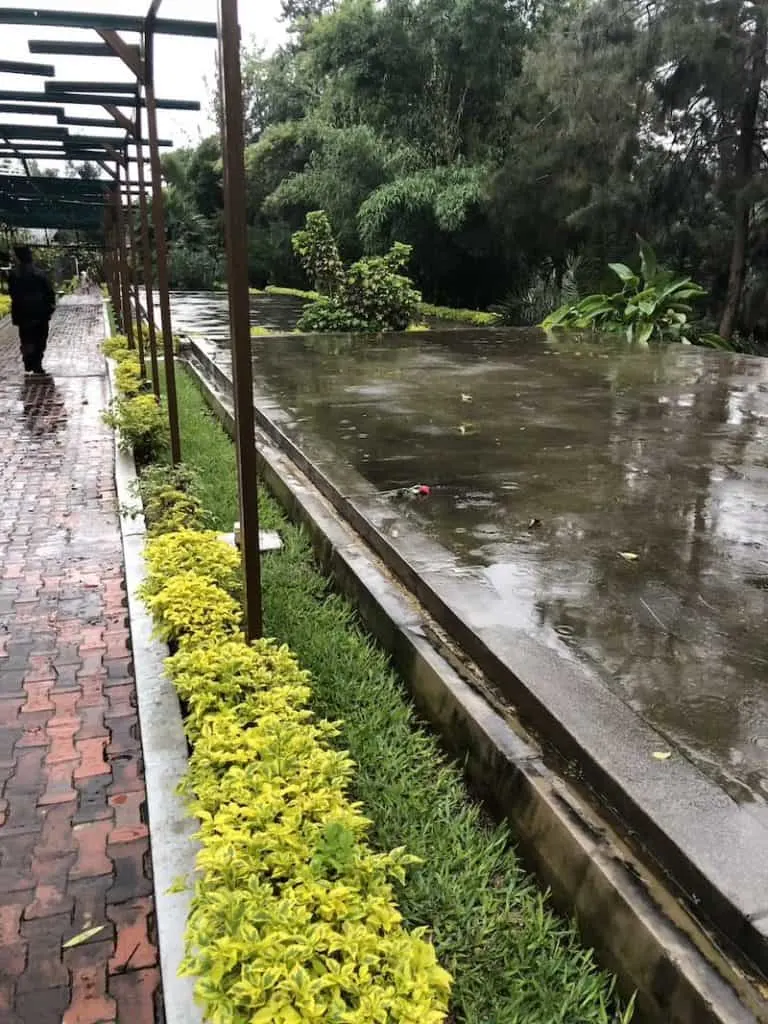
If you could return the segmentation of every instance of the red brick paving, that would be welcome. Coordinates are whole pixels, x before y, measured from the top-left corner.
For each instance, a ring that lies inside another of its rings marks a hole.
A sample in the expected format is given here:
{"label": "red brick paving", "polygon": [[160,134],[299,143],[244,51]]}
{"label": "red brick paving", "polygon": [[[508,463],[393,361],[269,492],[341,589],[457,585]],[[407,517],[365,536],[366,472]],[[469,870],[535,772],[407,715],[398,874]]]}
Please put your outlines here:
{"label": "red brick paving", "polygon": [[[98,345],[104,330],[99,304],[75,300],[62,303],[53,323],[47,361],[50,378],[24,378],[13,329],[0,329],[0,1024],[157,1024],[161,1019],[160,980],[154,922],[145,795],[113,471],[112,436],[99,417],[106,402],[106,382]],[[100,929],[87,943],[65,950],[62,945],[88,928]]]}

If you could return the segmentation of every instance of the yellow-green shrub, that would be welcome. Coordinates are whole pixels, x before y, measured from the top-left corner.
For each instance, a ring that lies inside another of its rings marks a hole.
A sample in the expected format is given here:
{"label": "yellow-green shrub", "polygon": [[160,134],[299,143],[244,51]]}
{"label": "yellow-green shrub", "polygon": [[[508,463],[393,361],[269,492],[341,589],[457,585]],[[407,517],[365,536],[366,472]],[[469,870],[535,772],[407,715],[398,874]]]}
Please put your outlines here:
{"label": "yellow-green shrub", "polygon": [[138,359],[131,353],[126,353],[125,357],[119,361],[115,372],[116,385],[120,393],[128,397],[135,397],[142,390],[144,383]]}
{"label": "yellow-green shrub", "polygon": [[344,794],[353,768],[347,755],[328,748],[325,732],[312,722],[300,721],[266,710],[245,730],[235,714],[227,709],[208,718],[196,739],[186,786],[196,795],[191,808],[201,821],[198,867],[204,875],[197,883],[188,925],[188,951],[183,970],[198,977],[197,992],[208,1019],[223,1023],[336,1021],[363,1024],[443,1024],[450,982],[421,930],[408,934],[395,904],[391,880],[403,881],[405,868],[412,860],[401,850],[376,855],[364,840],[369,823]]}
{"label": "yellow-green shrub", "polygon": [[4,294],[0,294],[0,319],[1,319],[10,314],[11,306],[11,301],[10,296]]}
{"label": "yellow-green shrub", "polygon": [[[310,695],[308,674],[300,669],[291,653],[284,647],[279,647],[272,641],[260,640],[250,645],[244,644],[240,637],[212,646],[185,646],[166,662],[166,668],[180,697],[186,702],[188,713],[184,727],[193,742],[209,715],[225,706],[233,710],[243,725],[251,722],[259,711],[254,702],[288,714],[289,709],[304,707]],[[302,711],[300,717],[307,718],[307,711]]]}
{"label": "yellow-green shrub", "polygon": [[144,587],[144,595],[149,596],[159,592],[170,577],[192,572],[219,586],[233,597],[237,597],[241,589],[241,556],[236,549],[220,539],[215,532],[203,532],[190,529],[181,529],[150,540],[146,547],[145,556],[148,569],[147,581]]}
{"label": "yellow-green shrub", "polygon": [[207,518],[201,502],[195,495],[168,486],[164,488],[155,489],[150,495],[143,498],[144,513],[147,521],[147,531],[150,537],[156,537],[195,527],[203,527]]}
{"label": "yellow-green shrub", "polygon": [[[146,595],[146,602],[155,620],[157,635],[165,641],[179,643],[186,641],[202,642],[208,639],[223,640],[235,634],[240,626],[242,616],[238,603],[208,579],[193,572],[188,571],[167,577],[165,584],[154,592]],[[151,574],[148,579],[148,588],[153,589]]]}
{"label": "yellow-green shrub", "polygon": [[137,484],[137,491],[142,500],[150,536],[172,533],[184,529],[204,529],[209,519],[200,499],[195,492],[196,476],[188,467],[182,465],[170,466],[163,463],[144,468]]}
{"label": "yellow-green shrub", "polygon": [[128,340],[125,335],[116,334],[105,340],[102,344],[102,350],[107,357],[119,360],[122,357],[126,355],[130,352]]}
{"label": "yellow-green shrub", "polygon": [[[224,569],[218,563],[219,545],[210,534],[183,532],[150,542],[148,556],[147,598],[161,634],[182,643],[166,667],[187,710],[185,727],[194,747],[183,788],[200,823],[199,869],[187,931],[187,954],[182,971],[197,978],[196,993],[211,1024],[444,1024],[451,985],[422,929],[408,933],[395,904],[393,881],[402,882],[410,859],[402,849],[379,855],[365,841],[370,824],[346,793],[354,767],[348,755],[330,746],[338,727],[316,719],[308,709],[309,679],[288,650],[266,639],[250,645],[237,630],[239,615],[235,602],[212,578],[228,583],[234,562]],[[187,570],[189,564],[198,563],[204,576]]]}

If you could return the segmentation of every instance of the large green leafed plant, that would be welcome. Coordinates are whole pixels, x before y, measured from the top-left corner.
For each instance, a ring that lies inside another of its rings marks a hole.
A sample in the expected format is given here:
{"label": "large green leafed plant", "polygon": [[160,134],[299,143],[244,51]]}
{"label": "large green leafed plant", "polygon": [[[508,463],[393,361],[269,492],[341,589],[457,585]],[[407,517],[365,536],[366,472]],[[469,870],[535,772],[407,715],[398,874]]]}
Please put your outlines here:
{"label": "large green leafed plant", "polygon": [[727,343],[716,335],[704,333],[693,317],[693,301],[706,295],[705,290],[688,277],[680,277],[659,266],[653,249],[640,239],[640,272],[636,273],[624,263],[610,263],[609,267],[621,281],[622,287],[618,292],[592,294],[574,303],[566,303],[547,316],[541,325],[545,330],[558,329],[583,330],[624,334],[630,343],[697,343],[717,347],[727,347]]}

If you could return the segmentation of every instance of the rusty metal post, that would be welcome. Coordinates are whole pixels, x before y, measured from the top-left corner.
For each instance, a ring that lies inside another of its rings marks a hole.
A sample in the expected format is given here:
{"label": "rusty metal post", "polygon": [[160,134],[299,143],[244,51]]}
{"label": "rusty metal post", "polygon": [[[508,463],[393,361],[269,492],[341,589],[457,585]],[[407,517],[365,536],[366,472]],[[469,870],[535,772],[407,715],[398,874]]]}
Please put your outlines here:
{"label": "rusty metal post", "polygon": [[160,399],[160,379],[157,352],[157,342],[155,322],[154,299],[152,280],[152,261],[146,193],[142,144],[138,139],[140,132],[140,127],[137,131],[137,140],[136,145],[140,188],[139,199],[144,282],[149,341],[150,359],[153,389],[156,397]]}
{"label": "rusty metal post", "polygon": [[116,326],[121,332],[123,328],[123,321],[116,250],[114,200],[114,193],[111,192],[106,210],[106,251],[108,255],[108,285]]}
{"label": "rusty metal post", "polygon": [[147,116],[153,196],[152,205],[158,282],[165,361],[166,391],[171,443],[171,458],[173,465],[181,461],[181,450],[175,375],[174,348],[169,293],[169,285],[160,157],[158,142],[156,102],[154,84],[154,33],[152,19],[147,18],[145,35],[145,97]]}
{"label": "rusty metal post", "polygon": [[117,251],[121,296],[121,305],[123,325],[128,341],[129,348],[134,349],[135,341],[131,311],[128,263],[126,252],[126,239],[121,190],[119,176],[119,163],[117,165],[115,196],[116,229],[117,233]]}
{"label": "rusty metal post", "polygon": [[249,306],[247,226],[243,212],[246,208],[242,98],[240,64],[240,40],[237,0],[218,0],[218,21],[222,142],[227,270],[232,358],[234,410],[239,489],[241,534],[245,587],[246,632],[249,639],[256,639],[262,633],[261,577],[257,477],[257,456],[255,442]]}
{"label": "rusty metal post", "polygon": [[126,153],[123,165],[126,185],[125,190],[126,206],[125,211],[128,227],[128,234],[130,253],[130,274],[133,293],[137,348],[142,379],[146,379],[146,370],[144,348],[144,341],[139,288],[138,254],[136,242],[136,234],[130,184],[129,164]]}

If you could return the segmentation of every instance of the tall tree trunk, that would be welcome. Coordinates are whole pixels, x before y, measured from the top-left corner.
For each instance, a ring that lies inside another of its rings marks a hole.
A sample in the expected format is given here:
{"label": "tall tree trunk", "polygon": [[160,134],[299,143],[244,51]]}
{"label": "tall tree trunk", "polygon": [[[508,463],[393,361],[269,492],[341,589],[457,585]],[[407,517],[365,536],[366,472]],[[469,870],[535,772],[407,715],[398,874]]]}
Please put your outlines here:
{"label": "tall tree trunk", "polygon": [[740,307],[746,270],[748,241],[752,202],[747,192],[754,173],[754,155],[758,140],[758,116],[761,90],[766,70],[767,23],[765,13],[760,7],[756,6],[755,11],[756,22],[749,64],[747,90],[738,113],[738,143],[735,174],[736,194],[734,208],[734,229],[726,300],[720,324],[719,333],[724,339],[731,339]]}

